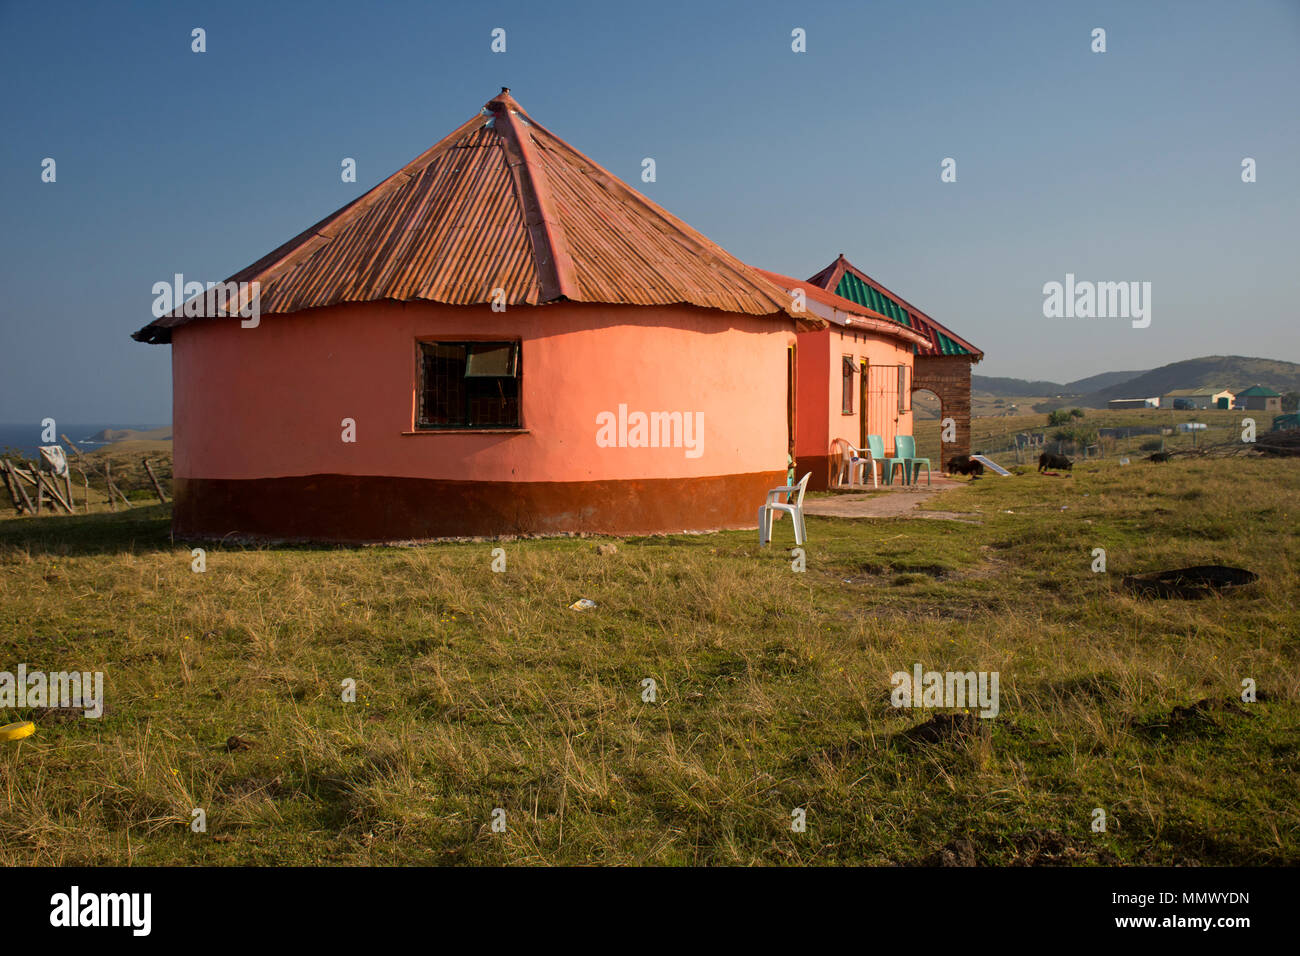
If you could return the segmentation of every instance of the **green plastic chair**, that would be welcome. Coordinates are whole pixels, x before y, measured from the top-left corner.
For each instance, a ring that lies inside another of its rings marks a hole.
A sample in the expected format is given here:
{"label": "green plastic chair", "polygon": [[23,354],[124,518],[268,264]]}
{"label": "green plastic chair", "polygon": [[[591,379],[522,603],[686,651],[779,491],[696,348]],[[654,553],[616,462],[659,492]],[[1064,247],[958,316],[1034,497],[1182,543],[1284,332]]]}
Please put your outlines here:
{"label": "green plastic chair", "polygon": [[905,484],[909,473],[907,461],[904,457],[890,457],[885,454],[883,439],[881,435],[867,435],[867,441],[872,459],[881,463],[886,485],[892,485],[895,464],[900,465],[904,468],[904,478]]}
{"label": "green plastic chair", "polygon": [[909,483],[915,483],[921,463],[925,465],[927,472],[927,485],[931,485],[931,464],[929,458],[917,457],[914,436],[896,436],[896,454],[900,457],[906,459],[905,474]]}

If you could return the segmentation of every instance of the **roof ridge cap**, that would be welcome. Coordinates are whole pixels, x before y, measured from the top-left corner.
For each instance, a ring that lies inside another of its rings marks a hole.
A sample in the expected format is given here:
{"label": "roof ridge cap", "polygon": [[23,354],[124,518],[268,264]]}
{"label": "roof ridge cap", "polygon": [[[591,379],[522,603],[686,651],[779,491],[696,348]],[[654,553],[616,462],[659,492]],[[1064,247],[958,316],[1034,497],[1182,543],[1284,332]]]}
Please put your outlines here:
{"label": "roof ridge cap", "polygon": [[563,298],[575,299],[579,296],[575,267],[548,178],[527,130],[521,128],[521,123],[536,125],[509,95],[509,88],[503,88],[501,93],[486,104],[485,109],[493,116],[519,204],[533,249],[539,301],[545,302]]}

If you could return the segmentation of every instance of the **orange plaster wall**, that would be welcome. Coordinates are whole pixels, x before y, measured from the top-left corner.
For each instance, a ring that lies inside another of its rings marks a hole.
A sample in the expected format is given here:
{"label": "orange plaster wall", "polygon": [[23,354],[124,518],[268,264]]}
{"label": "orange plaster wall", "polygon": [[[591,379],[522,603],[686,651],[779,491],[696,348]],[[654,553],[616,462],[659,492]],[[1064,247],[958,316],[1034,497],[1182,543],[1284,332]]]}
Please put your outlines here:
{"label": "orange plaster wall", "polygon": [[[566,303],[493,312],[488,307],[386,302],[336,306],[285,315],[264,315],[258,327],[245,329],[235,320],[201,320],[173,331],[175,473],[178,478],[235,479],[331,474],[522,482],[675,478],[785,471],[786,463],[786,348],[796,338],[793,328],[775,320],[683,307],[596,306]],[[433,339],[522,340],[523,434],[426,433],[413,435],[418,339]],[[683,448],[603,448],[596,445],[598,412],[617,412],[621,402],[632,411],[704,412],[702,456],[688,459]],[[356,444],[341,442],[343,418],[356,419]]]}
{"label": "orange plaster wall", "polygon": [[822,413],[829,387],[829,364],[828,329],[812,332],[798,333],[797,342],[796,457],[801,458],[826,455],[830,440],[828,419]]}
{"label": "orange plaster wall", "polygon": [[[799,390],[799,414],[796,441],[797,455],[810,457],[828,455],[831,441],[841,437],[856,445],[859,439],[860,383],[855,376],[853,414],[843,414],[842,407],[841,359],[845,355],[852,355],[856,368],[864,358],[872,365],[906,365],[914,368],[914,357],[910,345],[895,338],[835,326],[824,330],[800,333],[798,337],[800,385]],[[886,451],[892,454],[894,435],[911,434],[913,422],[911,411],[896,414],[896,410],[889,415],[890,428],[871,427],[871,433],[883,433]]]}

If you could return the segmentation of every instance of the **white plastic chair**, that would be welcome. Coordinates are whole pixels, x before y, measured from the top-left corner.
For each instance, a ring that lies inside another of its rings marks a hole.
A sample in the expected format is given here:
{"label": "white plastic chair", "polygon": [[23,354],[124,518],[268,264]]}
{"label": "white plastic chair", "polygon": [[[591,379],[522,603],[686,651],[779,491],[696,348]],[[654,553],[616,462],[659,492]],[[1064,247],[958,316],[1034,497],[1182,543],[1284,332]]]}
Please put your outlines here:
{"label": "white plastic chair", "polygon": [[865,478],[866,468],[870,469],[873,487],[879,488],[877,470],[878,460],[873,457],[870,449],[864,449],[851,445],[846,439],[838,438],[831,444],[839,450],[841,457],[835,483],[836,487],[844,487],[847,478],[847,486],[851,487],[855,484],[854,477],[858,469],[864,470],[861,483],[865,488]]}
{"label": "white plastic chair", "polygon": [[[810,472],[804,475],[796,485],[788,485],[772,489],[768,492],[765,504],[759,509],[758,516],[760,547],[770,543],[774,511],[790,514],[794,525],[795,545],[803,545],[806,539],[806,532],[802,504],[807,484],[811,476]],[[787,503],[778,500],[782,494],[792,496],[794,500]]]}

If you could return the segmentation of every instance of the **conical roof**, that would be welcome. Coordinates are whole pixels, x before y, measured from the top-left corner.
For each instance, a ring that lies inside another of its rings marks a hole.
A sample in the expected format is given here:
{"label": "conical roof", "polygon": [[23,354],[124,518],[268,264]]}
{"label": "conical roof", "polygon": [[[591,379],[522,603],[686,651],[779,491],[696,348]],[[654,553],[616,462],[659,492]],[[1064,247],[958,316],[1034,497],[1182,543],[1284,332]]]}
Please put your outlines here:
{"label": "conical roof", "polygon": [[[227,280],[259,283],[261,314],[282,313],[338,304],[384,300],[433,302],[462,305],[503,301],[508,305],[534,305],[558,301],[643,305],[683,304],[820,325],[816,318],[790,312],[790,295],[534,121],[504,89],[475,116],[376,187]],[[196,320],[177,309],[135,333],[137,341],[168,342],[171,328]]]}

